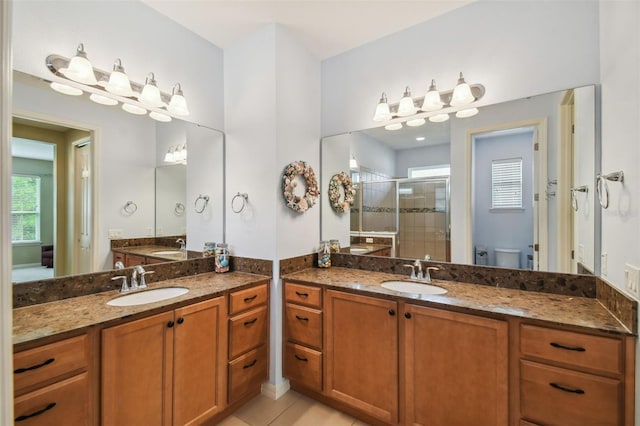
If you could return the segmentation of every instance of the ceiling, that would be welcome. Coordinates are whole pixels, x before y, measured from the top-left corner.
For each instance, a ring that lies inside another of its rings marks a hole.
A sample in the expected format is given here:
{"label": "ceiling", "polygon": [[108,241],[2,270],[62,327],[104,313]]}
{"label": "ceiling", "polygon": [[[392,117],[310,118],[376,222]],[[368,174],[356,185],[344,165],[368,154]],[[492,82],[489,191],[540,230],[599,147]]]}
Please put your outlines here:
{"label": "ceiling", "polygon": [[268,25],[274,23],[280,24],[288,30],[320,60],[325,59],[428,20],[474,1],[442,0],[344,0],[340,1],[320,0],[269,1],[265,0],[250,1],[238,0],[141,0],[142,2],[219,47],[226,48]]}

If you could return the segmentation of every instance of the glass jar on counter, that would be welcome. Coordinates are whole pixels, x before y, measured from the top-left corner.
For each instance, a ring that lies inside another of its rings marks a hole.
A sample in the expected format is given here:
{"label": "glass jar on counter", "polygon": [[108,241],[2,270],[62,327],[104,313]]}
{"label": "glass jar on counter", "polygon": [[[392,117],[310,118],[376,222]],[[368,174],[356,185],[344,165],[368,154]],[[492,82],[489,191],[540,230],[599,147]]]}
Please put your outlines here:
{"label": "glass jar on counter", "polygon": [[318,259],[317,263],[319,268],[329,268],[331,265],[331,256],[330,245],[328,241],[321,241],[318,252]]}
{"label": "glass jar on counter", "polygon": [[329,245],[330,243],[330,252],[333,253],[340,253],[340,251],[341,249],[339,240],[335,239],[331,239]]}
{"label": "glass jar on counter", "polygon": [[228,245],[225,243],[217,243],[215,247],[215,272],[220,273],[229,271],[229,265],[230,261],[229,256]]}
{"label": "glass jar on counter", "polygon": [[203,248],[203,257],[209,257],[214,255],[215,253],[216,242],[205,242]]}

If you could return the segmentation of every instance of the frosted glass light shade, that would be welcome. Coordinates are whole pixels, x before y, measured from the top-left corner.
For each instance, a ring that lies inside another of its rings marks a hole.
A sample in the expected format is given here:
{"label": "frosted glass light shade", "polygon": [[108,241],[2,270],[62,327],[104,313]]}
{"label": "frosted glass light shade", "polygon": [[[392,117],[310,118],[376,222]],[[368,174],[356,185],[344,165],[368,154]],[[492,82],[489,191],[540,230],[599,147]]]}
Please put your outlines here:
{"label": "frosted glass light shade", "polygon": [[429,116],[429,121],[437,123],[442,122],[449,120],[449,115],[447,114],[437,114],[437,115],[430,117]]}
{"label": "frosted glass light shade", "polygon": [[465,81],[461,72],[458,81],[458,83],[454,89],[450,103],[451,106],[457,106],[469,104],[475,101],[475,97],[472,95],[470,87]]}
{"label": "frosted glass light shade", "polygon": [[80,89],[60,83],[54,81],[50,83],[50,87],[54,90],[65,95],[78,96],[83,94],[83,91]]}
{"label": "frosted glass light shade", "polygon": [[402,98],[399,103],[397,115],[403,117],[415,114],[418,111],[414,104],[409,87],[406,87],[405,91]]}
{"label": "frosted glass light shade", "polygon": [[118,101],[105,96],[99,95],[94,93],[90,95],[90,100],[93,100],[92,101],[100,104],[109,106],[113,106],[118,104]]}
{"label": "frosted glass light shade", "polygon": [[[189,116],[189,111],[187,105],[186,99],[184,98],[183,93],[178,84],[174,89],[170,102],[167,108],[168,111],[175,115],[180,116]],[[176,87],[179,89],[176,91]]]}
{"label": "frosted glass light shade", "polygon": [[390,120],[392,117],[385,92],[384,94],[383,92],[379,102],[376,109],[373,119],[374,122],[382,122]]}
{"label": "frosted glass light shade", "polygon": [[402,123],[391,123],[393,124],[386,125],[385,128],[387,130],[393,131],[394,130],[398,130],[402,128],[403,127]]}
{"label": "frosted glass light shade", "polygon": [[132,114],[139,115],[143,115],[147,113],[147,110],[145,109],[132,104],[124,103],[123,102],[122,109]]}
{"label": "frosted glass light shade", "polygon": [[455,113],[456,117],[461,118],[466,118],[471,117],[477,115],[479,111],[478,110],[477,108],[471,108],[469,109],[461,110]]}
{"label": "frosted glass light shade", "polygon": [[145,84],[141,93],[138,99],[142,103],[151,107],[158,107],[165,106],[161,98],[160,90],[158,89],[153,73],[150,73],[146,80]]}
{"label": "frosted glass light shade", "polygon": [[407,126],[412,127],[418,127],[424,125],[426,122],[427,121],[423,118],[420,118],[416,119],[410,120],[406,122]]}
{"label": "frosted glass light shade", "polygon": [[165,114],[159,113],[155,111],[151,111],[149,114],[149,116],[155,120],[163,122],[168,122],[172,121],[171,117]]}
{"label": "frosted glass light shade", "polygon": [[85,53],[83,44],[81,42],[77,49],[76,55],[71,59],[67,68],[59,70],[68,78],[79,83],[90,85],[96,85],[97,81],[92,66]]}
{"label": "frosted glass light shade", "polygon": [[174,151],[170,150],[165,154],[164,161],[165,162],[174,162],[175,160],[175,156]]}
{"label": "frosted glass light shade", "polygon": [[132,96],[133,94],[129,78],[124,72],[124,68],[122,67],[120,59],[117,59],[114,65],[112,73],[110,75],[109,80],[105,88],[108,91],[114,94],[126,97]]}
{"label": "frosted glass light shade", "polygon": [[424,98],[421,110],[426,111],[435,111],[443,108],[443,103],[441,100],[440,93],[437,89],[435,85],[435,81],[433,79],[430,86]]}

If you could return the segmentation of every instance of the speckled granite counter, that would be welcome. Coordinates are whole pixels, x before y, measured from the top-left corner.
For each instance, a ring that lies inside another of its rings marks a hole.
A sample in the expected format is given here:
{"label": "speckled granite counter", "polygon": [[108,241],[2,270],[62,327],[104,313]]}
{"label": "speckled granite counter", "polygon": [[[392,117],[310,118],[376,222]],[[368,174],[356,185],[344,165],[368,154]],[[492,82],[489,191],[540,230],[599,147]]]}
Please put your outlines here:
{"label": "speckled granite counter", "polygon": [[443,295],[425,295],[411,294],[389,290],[380,286],[383,281],[408,279],[407,275],[402,275],[335,267],[326,269],[310,268],[299,272],[288,274],[282,277],[304,283],[321,284],[341,290],[354,291],[363,294],[369,293],[374,296],[390,296],[406,301],[418,301],[421,305],[462,310],[477,311],[543,321],[559,325],[565,325],[606,332],[627,335],[633,334],[595,298],[579,297],[502,288],[448,281],[433,280],[432,284],[445,288],[448,292]]}
{"label": "speckled granite counter", "polygon": [[122,307],[108,306],[106,302],[120,295],[117,290],[104,292],[13,309],[13,345],[101,324],[140,314],[165,310],[169,307],[176,307],[221,295],[230,290],[236,289],[269,280],[270,277],[239,272],[230,272],[225,274],[207,273],[160,281],[149,284],[150,289],[175,286],[188,288],[189,292],[181,296],[162,301],[142,305]]}
{"label": "speckled granite counter", "polygon": [[[111,251],[142,256],[151,257],[168,261],[175,261],[186,260],[188,256],[186,251],[181,251],[173,247],[157,245],[150,245],[146,246],[136,246],[113,248]],[[180,252],[176,254],[168,253],[169,252]],[[197,253],[200,258],[202,253]]]}

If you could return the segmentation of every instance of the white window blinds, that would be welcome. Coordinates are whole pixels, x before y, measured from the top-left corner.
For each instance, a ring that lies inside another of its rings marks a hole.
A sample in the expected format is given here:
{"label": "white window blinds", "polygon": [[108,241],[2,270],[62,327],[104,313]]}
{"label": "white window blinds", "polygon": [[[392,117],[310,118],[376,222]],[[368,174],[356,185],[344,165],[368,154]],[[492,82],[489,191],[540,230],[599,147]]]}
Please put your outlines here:
{"label": "white window blinds", "polygon": [[13,175],[12,178],[12,242],[34,242],[40,240],[40,182],[41,178],[37,176]]}
{"label": "white window blinds", "polygon": [[492,160],[492,209],[523,208],[522,197],[522,158]]}

